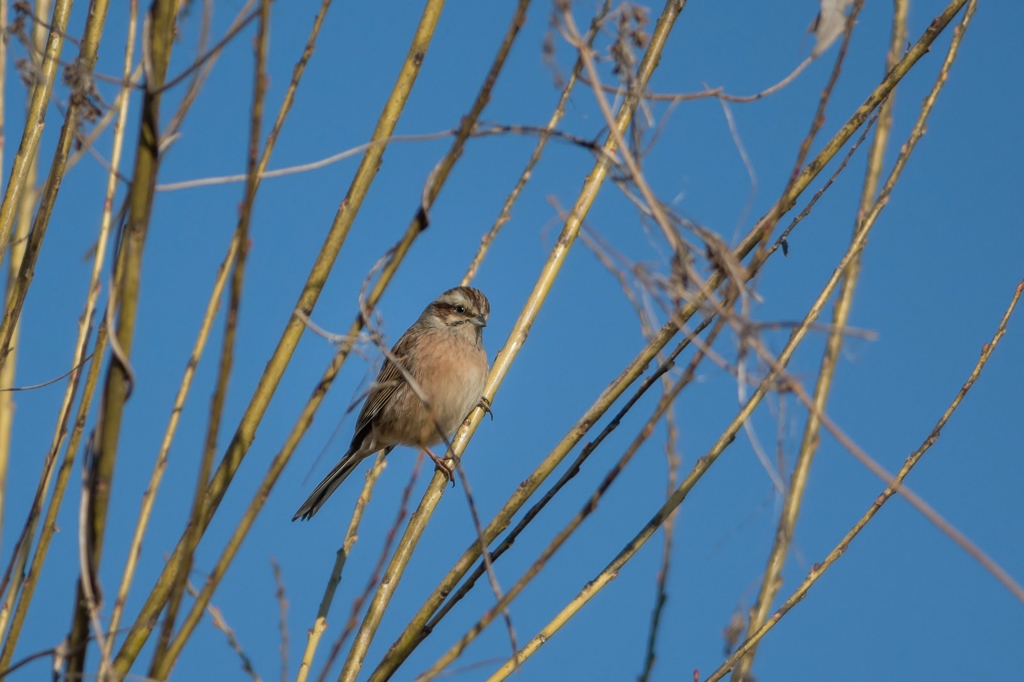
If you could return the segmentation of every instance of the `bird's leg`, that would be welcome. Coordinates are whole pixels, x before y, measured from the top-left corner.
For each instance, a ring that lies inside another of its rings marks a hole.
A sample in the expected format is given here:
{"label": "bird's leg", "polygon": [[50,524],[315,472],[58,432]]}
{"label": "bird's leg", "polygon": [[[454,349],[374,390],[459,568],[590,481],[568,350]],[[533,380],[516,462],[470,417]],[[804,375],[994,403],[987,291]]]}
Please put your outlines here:
{"label": "bird's leg", "polygon": [[422,449],[433,461],[438,469],[443,472],[447,480],[451,482],[454,488],[455,482],[455,474],[453,466],[450,466],[444,459],[437,456],[427,447],[423,446]]}
{"label": "bird's leg", "polygon": [[491,408],[491,402],[485,397],[481,396],[480,400],[477,406],[483,410],[485,414],[490,415],[492,422],[494,417],[493,412]]}

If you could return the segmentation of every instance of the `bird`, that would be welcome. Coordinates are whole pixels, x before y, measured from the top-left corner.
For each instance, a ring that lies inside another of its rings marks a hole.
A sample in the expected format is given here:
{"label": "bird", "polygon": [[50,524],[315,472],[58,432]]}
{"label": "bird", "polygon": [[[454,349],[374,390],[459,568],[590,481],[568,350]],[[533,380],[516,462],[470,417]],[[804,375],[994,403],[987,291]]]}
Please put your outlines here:
{"label": "bird", "polygon": [[[422,449],[454,481],[452,469],[428,448],[451,436],[472,410],[478,406],[490,413],[490,406],[483,394],[489,366],[481,335],[490,314],[490,304],[483,293],[473,287],[459,286],[446,291],[427,306],[417,320],[395,343],[376,380],[371,386],[357,419],[351,445],[337,464],[314,490],[291,520],[307,520],[316,514],[329,497],[363,460],[382,450],[387,454],[398,444]],[[426,399],[426,405],[407,379],[407,375],[412,377]]]}

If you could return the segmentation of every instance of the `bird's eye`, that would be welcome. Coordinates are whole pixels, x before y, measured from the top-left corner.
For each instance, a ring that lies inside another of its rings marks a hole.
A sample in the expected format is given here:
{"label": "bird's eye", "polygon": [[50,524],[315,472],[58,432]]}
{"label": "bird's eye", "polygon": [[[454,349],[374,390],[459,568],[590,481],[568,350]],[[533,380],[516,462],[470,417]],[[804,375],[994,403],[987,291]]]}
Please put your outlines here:
{"label": "bird's eye", "polygon": [[466,310],[465,306],[461,305],[459,305],[454,307],[455,312],[459,314],[465,314]]}

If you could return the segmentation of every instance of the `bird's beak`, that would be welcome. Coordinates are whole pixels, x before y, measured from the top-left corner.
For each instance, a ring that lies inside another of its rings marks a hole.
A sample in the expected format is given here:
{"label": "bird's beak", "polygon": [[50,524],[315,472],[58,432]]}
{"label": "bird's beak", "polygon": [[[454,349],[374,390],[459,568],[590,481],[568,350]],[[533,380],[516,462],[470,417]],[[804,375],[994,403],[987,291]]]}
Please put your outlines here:
{"label": "bird's beak", "polygon": [[485,319],[483,316],[478,316],[470,320],[471,324],[481,328],[488,326]]}

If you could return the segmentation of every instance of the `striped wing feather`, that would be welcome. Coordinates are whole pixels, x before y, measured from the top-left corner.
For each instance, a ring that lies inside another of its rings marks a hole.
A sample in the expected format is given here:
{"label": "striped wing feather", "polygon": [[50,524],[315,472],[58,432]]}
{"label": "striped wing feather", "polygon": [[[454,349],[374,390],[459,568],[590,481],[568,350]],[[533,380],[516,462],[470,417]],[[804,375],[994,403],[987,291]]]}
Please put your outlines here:
{"label": "striped wing feather", "polygon": [[[353,440],[353,446],[365,436],[373,420],[390,400],[400,386],[406,383],[402,372],[390,359],[386,359],[384,364],[358,417]],[[409,358],[408,347],[412,338],[408,332],[395,344],[391,354],[398,358]],[[411,367],[405,366],[406,371],[410,371]]]}

